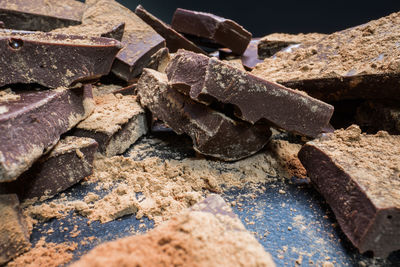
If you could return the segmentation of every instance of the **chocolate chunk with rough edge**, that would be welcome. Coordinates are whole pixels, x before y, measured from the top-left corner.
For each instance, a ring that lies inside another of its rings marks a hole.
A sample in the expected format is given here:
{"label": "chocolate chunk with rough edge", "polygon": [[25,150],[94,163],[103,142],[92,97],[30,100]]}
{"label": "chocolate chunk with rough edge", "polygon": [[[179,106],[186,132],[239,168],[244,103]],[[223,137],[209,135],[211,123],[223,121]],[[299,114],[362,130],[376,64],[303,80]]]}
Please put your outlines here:
{"label": "chocolate chunk with rough edge", "polygon": [[251,40],[252,34],[235,22],[209,13],[199,12],[178,8],[174,13],[171,26],[177,31],[195,36],[195,37],[204,38],[222,46],[230,48],[235,53],[239,55],[243,54]]}
{"label": "chocolate chunk with rough edge", "polygon": [[84,178],[90,176],[93,170],[93,164],[94,156],[97,150],[98,145],[95,140],[88,138],[68,136],[59,141],[57,145],[52,149],[50,153],[42,157],[35,162],[32,167],[20,176],[16,181],[0,184],[0,192],[13,193],[17,194],[20,200],[24,200],[36,198],[43,200],[53,196],[77,183]]}
{"label": "chocolate chunk with rough edge", "polygon": [[200,54],[181,50],[171,60],[166,71],[172,87],[190,96],[194,100],[208,104],[216,100],[225,104],[235,105],[236,110],[235,115],[243,120],[253,123],[266,120],[280,128],[303,135],[314,137],[328,130],[329,121],[333,113],[333,106],[327,104],[302,93],[262,79],[226,64],[214,58],[209,58]]}
{"label": "chocolate chunk with rough edge", "polygon": [[137,101],[136,96],[130,95],[110,94],[95,97],[95,110],[89,117],[77,125],[72,134],[76,136],[87,137],[95,139],[99,145],[99,152],[108,157],[123,153],[127,149],[143,135],[147,133],[147,126],[145,112],[141,107]]}
{"label": "chocolate chunk with rough edge", "polygon": [[101,24],[107,21],[110,22],[125,22],[125,30],[121,41],[124,47],[118,54],[112,68],[113,73],[120,78],[126,81],[130,81],[140,74],[142,70],[150,62],[151,56],[161,48],[165,46],[165,40],[155,31],[134,13],[115,1],[109,0],[100,0],[90,6],[85,12],[83,16],[83,23],[99,23]]}
{"label": "chocolate chunk with rough edge", "polygon": [[179,49],[184,49],[186,50],[205,54],[205,52],[195,44],[173,29],[162,21],[157,18],[146,10],[140,5],[135,10],[136,15],[138,16],[155,30],[159,34],[166,40],[166,45],[170,52],[175,53]]}
{"label": "chocolate chunk with rough edge", "polygon": [[253,38],[250,42],[248,46],[245,51],[241,57],[241,60],[243,65],[247,70],[251,70],[259,63],[263,62],[263,60],[258,57],[258,51],[257,46],[259,42],[259,38]]}
{"label": "chocolate chunk with rough edge", "polygon": [[41,156],[52,148],[59,141],[60,135],[66,132],[91,113],[93,109],[92,90],[91,86],[86,86],[83,88],[44,90],[38,91],[34,90],[30,91],[23,90],[19,92],[15,93],[0,91],[0,182],[9,182],[14,180],[25,171]]}
{"label": "chocolate chunk with rough edge", "polygon": [[114,39],[77,36],[59,34],[2,30],[0,33],[0,52],[2,56],[0,59],[1,68],[0,69],[0,87],[5,85],[17,83],[37,83],[50,88],[67,87],[76,82],[95,80],[104,75],[109,73],[115,57],[121,47],[120,43]]}
{"label": "chocolate chunk with rough edge", "polygon": [[186,133],[192,138],[195,150],[202,154],[228,161],[238,160],[254,154],[264,147],[269,140],[271,133],[268,125],[252,125],[248,123],[236,121],[219,112],[215,111],[208,107],[192,100],[188,97],[169,87],[166,75],[150,69],[145,69],[137,85],[137,89],[141,104],[149,109],[153,115],[164,122],[178,134]]}
{"label": "chocolate chunk with rough edge", "polygon": [[345,130],[339,130],[306,144],[299,152],[299,157],[313,183],[324,197],[332,209],[341,228],[353,244],[361,252],[372,251],[374,256],[385,257],[391,252],[400,249],[400,136],[391,136],[386,132],[380,132],[376,135],[361,134],[359,126],[354,125]]}
{"label": "chocolate chunk with rough edge", "polygon": [[2,265],[21,254],[31,249],[31,245],[29,239],[29,232],[27,224],[23,216],[19,205],[19,201],[17,195],[13,194],[0,194],[0,265]]}
{"label": "chocolate chunk with rough edge", "polygon": [[162,48],[158,51],[152,56],[150,61],[146,68],[148,68],[156,70],[160,72],[165,72],[165,70],[170,60],[170,57],[168,48]]}
{"label": "chocolate chunk with rough edge", "polygon": [[66,0],[62,1],[56,0],[2,0],[0,3],[0,20],[4,22],[9,29],[36,31],[50,31],[54,29],[80,24],[81,22],[82,16],[84,9],[84,4],[78,1],[72,0]]}

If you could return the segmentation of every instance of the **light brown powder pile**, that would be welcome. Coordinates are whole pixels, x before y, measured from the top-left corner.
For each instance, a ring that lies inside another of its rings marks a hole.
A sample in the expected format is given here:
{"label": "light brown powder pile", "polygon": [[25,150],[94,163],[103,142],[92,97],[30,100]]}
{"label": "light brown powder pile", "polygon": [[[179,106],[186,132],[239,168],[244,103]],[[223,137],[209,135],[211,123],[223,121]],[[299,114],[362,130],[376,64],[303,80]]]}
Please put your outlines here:
{"label": "light brown powder pile", "polygon": [[297,34],[277,33],[274,33],[267,35],[260,39],[259,43],[277,42],[298,43],[302,43],[313,42],[318,41],[324,37],[326,37],[326,34],[316,33],[305,33],[307,34],[301,33]]}

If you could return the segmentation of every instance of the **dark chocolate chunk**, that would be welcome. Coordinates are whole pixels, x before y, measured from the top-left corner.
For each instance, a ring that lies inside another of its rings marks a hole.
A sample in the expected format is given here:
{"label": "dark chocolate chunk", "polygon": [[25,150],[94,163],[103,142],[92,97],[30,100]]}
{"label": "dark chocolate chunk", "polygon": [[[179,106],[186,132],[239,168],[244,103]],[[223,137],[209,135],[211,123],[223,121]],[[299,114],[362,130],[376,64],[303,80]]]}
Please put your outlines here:
{"label": "dark chocolate chunk", "polygon": [[33,31],[50,31],[54,29],[80,24],[81,22],[82,16],[84,9],[84,4],[81,2],[73,0],[65,0],[61,1],[57,0],[2,0],[0,3],[0,20],[4,22],[9,29]]}
{"label": "dark chocolate chunk", "polygon": [[99,79],[101,76],[109,73],[115,57],[121,47],[120,43],[115,40],[107,38],[100,38],[66,35],[60,34],[13,31],[4,30],[0,32],[0,52],[2,56],[0,59],[1,68],[0,69],[0,87],[5,85],[17,83],[37,83],[50,88],[67,87],[74,83],[78,82]]}
{"label": "dark chocolate chunk", "polygon": [[155,30],[159,34],[166,40],[166,45],[171,53],[175,53],[179,49],[184,49],[186,50],[205,54],[205,52],[200,48],[192,42],[163,22],[150,13],[146,10],[140,5],[135,10],[136,15],[138,16]]}
{"label": "dark chocolate chunk", "polygon": [[25,171],[43,154],[47,152],[59,141],[60,135],[66,132],[91,113],[93,109],[92,91],[90,85],[83,88],[31,91],[23,91],[16,93],[8,91],[0,91],[0,182],[8,182],[14,180]]}
{"label": "dark chocolate chunk", "polygon": [[178,8],[174,14],[171,27],[179,32],[180,32],[209,40],[214,43],[230,48],[235,53],[239,55],[243,54],[251,40],[252,34],[234,21],[227,19],[208,13],[192,11]]}
{"label": "dark chocolate chunk", "polygon": [[235,105],[236,111],[235,116],[254,124],[265,119],[280,128],[303,135],[314,137],[326,131],[333,112],[332,106],[299,92],[262,79],[226,64],[214,58],[209,58],[203,55],[181,50],[171,60],[166,71],[172,87],[190,96],[194,100],[208,104],[216,100],[225,104]]}
{"label": "dark chocolate chunk", "polygon": [[17,256],[31,249],[31,245],[29,239],[29,232],[27,224],[23,216],[19,205],[19,201],[17,195],[13,194],[0,194],[0,265],[2,265],[6,263]]}
{"label": "dark chocolate chunk", "polygon": [[248,123],[236,121],[202,104],[195,102],[188,97],[169,87],[166,75],[149,69],[145,69],[137,85],[138,94],[141,104],[146,107],[152,112],[153,116],[163,121],[178,134],[186,133],[192,138],[195,150],[202,154],[228,161],[237,160],[251,155],[262,149],[269,140],[271,133],[268,125],[252,125]]}
{"label": "dark chocolate chunk", "polygon": [[367,101],[357,108],[356,121],[361,127],[365,129],[369,132],[376,132],[382,130],[389,132],[391,134],[400,134],[400,106],[389,103]]}
{"label": "dark chocolate chunk", "polygon": [[150,61],[146,68],[148,68],[156,70],[160,72],[165,72],[165,70],[170,60],[170,57],[168,48],[162,48],[158,51],[152,56]]}
{"label": "dark chocolate chunk", "polygon": [[259,42],[259,38],[253,38],[250,42],[247,48],[241,57],[241,60],[243,65],[247,70],[251,70],[259,63],[263,62],[263,60],[258,57],[257,46]]}
{"label": "dark chocolate chunk", "polygon": [[354,125],[345,130],[339,130],[306,144],[299,153],[299,157],[313,183],[324,197],[332,209],[342,230],[360,252],[372,251],[376,257],[386,257],[389,253],[400,249],[400,136],[391,136],[386,132],[380,132],[376,135],[362,135],[359,126]]}
{"label": "dark chocolate chunk", "polygon": [[16,181],[0,184],[0,192],[12,193],[16,193],[21,201],[22,200],[37,198],[41,200],[51,197],[77,183],[84,178],[92,174],[94,155],[97,150],[98,145],[95,140],[89,138],[75,137],[69,136],[60,140],[56,146],[52,149],[50,153],[42,157],[37,161],[33,165],[30,169],[21,175]]}

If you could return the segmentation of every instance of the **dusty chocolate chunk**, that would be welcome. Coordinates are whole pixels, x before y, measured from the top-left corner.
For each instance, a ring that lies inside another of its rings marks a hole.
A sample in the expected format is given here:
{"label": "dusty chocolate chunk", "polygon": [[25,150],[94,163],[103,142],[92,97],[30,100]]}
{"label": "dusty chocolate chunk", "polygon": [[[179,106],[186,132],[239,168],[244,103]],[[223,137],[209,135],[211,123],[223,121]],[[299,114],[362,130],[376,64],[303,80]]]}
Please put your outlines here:
{"label": "dusty chocolate chunk", "polygon": [[30,169],[21,175],[16,181],[0,184],[0,192],[13,193],[17,194],[20,200],[37,198],[42,200],[53,196],[77,183],[84,178],[92,174],[94,155],[97,150],[98,145],[95,140],[89,138],[75,137],[69,136],[60,140],[56,146],[52,149],[50,153],[42,157],[37,161],[33,165]]}
{"label": "dusty chocolate chunk", "polygon": [[243,65],[247,70],[251,70],[259,63],[263,62],[263,60],[258,57],[258,53],[257,46],[259,42],[259,38],[253,38],[250,42],[248,46],[245,51],[241,57],[241,60]]}
{"label": "dusty chocolate chunk", "polygon": [[149,109],[153,115],[164,122],[178,134],[186,133],[192,138],[195,150],[202,154],[228,161],[237,160],[251,155],[262,149],[269,139],[271,133],[268,125],[252,125],[248,123],[236,121],[202,104],[195,102],[188,97],[169,87],[166,75],[149,69],[145,69],[137,85],[138,94],[141,104]]}
{"label": "dusty chocolate chunk", "polygon": [[389,132],[391,134],[400,134],[400,106],[389,103],[377,102],[368,101],[358,107],[356,116],[356,120],[358,124],[369,132],[376,132],[382,130]]}
{"label": "dusty chocolate chunk", "polygon": [[147,133],[147,126],[145,113],[137,101],[135,96],[131,95],[111,94],[107,94],[101,96],[95,97],[95,108],[93,113],[86,119],[77,125],[72,134],[76,136],[87,137],[95,139],[99,145],[99,152],[108,157],[123,153],[127,149],[139,138],[143,135]]}
{"label": "dusty chocolate chunk", "polygon": [[9,29],[36,31],[50,31],[57,28],[66,27],[72,25],[76,25],[81,23],[82,16],[84,9],[84,4],[78,1],[72,0],[58,1],[60,0],[4,0],[0,2],[0,20],[4,22]]}
{"label": "dusty chocolate chunk", "polygon": [[155,30],[159,34],[166,40],[166,45],[171,53],[175,53],[179,49],[184,49],[186,50],[205,54],[205,52],[200,48],[192,42],[166,24],[162,21],[157,18],[146,10],[140,5],[135,10],[136,15],[138,16]]}
{"label": "dusty chocolate chunk", "polygon": [[15,93],[9,90],[0,92],[0,182],[8,182],[14,180],[25,171],[41,156],[52,148],[59,141],[60,135],[66,132],[91,113],[93,109],[92,91],[90,85],[83,88],[46,90],[34,91],[29,91],[23,90]]}
{"label": "dusty chocolate chunk", "polygon": [[285,87],[262,79],[226,64],[214,58],[209,58],[203,55],[181,50],[173,57],[166,70],[170,83],[174,88],[189,95],[194,100],[208,104],[216,100],[225,104],[235,105],[236,111],[236,116],[253,124],[266,119],[277,127],[303,135],[314,137],[327,130],[333,111],[332,106],[294,90]]}
{"label": "dusty chocolate chunk", "polygon": [[0,194],[0,265],[2,265],[6,263],[17,256],[29,250],[31,246],[29,239],[29,231],[26,223],[19,206],[19,201],[17,195],[13,194]]}
{"label": "dusty chocolate chunk", "polygon": [[83,16],[83,23],[88,24],[92,23],[103,24],[104,22],[115,23],[125,22],[125,26],[124,33],[121,41],[124,47],[118,54],[111,71],[120,78],[126,81],[130,81],[140,74],[142,70],[150,61],[151,56],[161,48],[165,46],[165,40],[155,31],[135,14],[131,11],[113,0],[101,0],[88,7]]}
{"label": "dusty chocolate chunk", "polygon": [[146,68],[148,68],[156,70],[160,72],[165,72],[165,70],[170,60],[170,57],[168,48],[162,48],[158,51],[152,56],[150,61]]}
{"label": "dusty chocolate chunk", "polygon": [[243,54],[251,40],[252,34],[235,22],[209,13],[199,12],[178,8],[174,13],[171,26],[174,29],[179,32],[192,35],[196,37],[204,38],[214,43],[230,48],[235,53],[239,55]]}
{"label": "dusty chocolate chunk", "polygon": [[391,136],[386,132],[380,132],[375,135],[362,134],[358,126],[354,125],[345,130],[339,130],[306,144],[299,153],[299,157],[312,181],[331,207],[342,230],[361,253],[372,250],[374,256],[385,257],[391,252],[400,249],[400,136]]}
{"label": "dusty chocolate chunk", "polygon": [[101,76],[109,73],[115,57],[121,47],[119,42],[115,40],[107,38],[99,38],[47,33],[14,31],[2,30],[0,33],[0,53],[3,55],[0,58],[1,69],[0,67],[0,87],[5,85],[17,83],[37,83],[50,88],[67,87],[74,83],[78,82],[99,79]]}

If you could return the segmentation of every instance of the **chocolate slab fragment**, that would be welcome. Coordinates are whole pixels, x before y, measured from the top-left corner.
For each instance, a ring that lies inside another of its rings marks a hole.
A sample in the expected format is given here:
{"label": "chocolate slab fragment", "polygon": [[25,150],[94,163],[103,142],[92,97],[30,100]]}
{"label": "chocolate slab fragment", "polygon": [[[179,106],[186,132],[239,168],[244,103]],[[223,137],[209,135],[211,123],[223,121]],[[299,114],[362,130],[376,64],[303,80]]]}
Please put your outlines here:
{"label": "chocolate slab fragment", "polygon": [[88,7],[83,16],[83,23],[88,24],[93,23],[102,24],[105,22],[110,22],[117,23],[124,22],[125,26],[124,33],[121,41],[124,47],[118,54],[112,68],[113,73],[120,78],[126,81],[131,81],[142,72],[142,70],[150,61],[151,56],[161,48],[165,46],[165,40],[155,31],[135,14],[131,11],[113,0],[100,0]]}
{"label": "chocolate slab fragment", "polygon": [[265,120],[280,128],[303,135],[314,137],[321,133],[326,131],[333,112],[332,106],[294,90],[285,87],[275,83],[270,82],[228,65],[214,58],[209,58],[203,55],[181,50],[174,57],[169,64],[166,71],[172,87],[189,95],[193,100],[209,104],[216,100],[225,104],[235,105],[236,111],[236,116],[253,124]]}
{"label": "chocolate slab fragment", "polygon": [[6,263],[17,256],[27,251],[32,247],[29,241],[29,231],[26,223],[19,206],[19,201],[17,195],[13,194],[0,194],[0,265],[2,265]]}
{"label": "chocolate slab fragment", "polygon": [[87,137],[95,139],[99,145],[99,152],[108,157],[123,153],[127,149],[143,135],[147,133],[147,126],[145,113],[133,95],[109,94],[95,97],[95,110],[89,117],[77,125],[72,134],[76,136]]}
{"label": "chocolate slab fragment", "polygon": [[340,130],[308,143],[299,151],[299,157],[312,181],[331,207],[342,230],[360,252],[372,251],[376,257],[386,257],[389,253],[400,249],[400,136],[391,136],[386,132],[380,132],[375,135],[362,135],[359,127],[354,125],[345,130]]}
{"label": "chocolate slab fragment", "polygon": [[16,31],[2,30],[0,33],[0,52],[3,56],[0,59],[1,68],[0,69],[0,87],[5,85],[19,83],[37,83],[50,88],[67,87],[76,82],[95,80],[104,75],[109,73],[115,57],[121,47],[119,42],[115,40],[107,38],[99,38],[78,36],[59,34]]}
{"label": "chocolate slab fragment", "polygon": [[166,75],[149,69],[145,69],[137,85],[138,94],[141,104],[146,107],[152,112],[153,116],[163,121],[178,134],[186,133],[192,138],[195,150],[202,154],[228,161],[237,160],[251,155],[262,149],[269,140],[271,133],[268,125],[252,125],[248,123],[236,121],[202,104],[195,102],[188,97],[169,87]]}
{"label": "chocolate slab fragment", "polygon": [[9,29],[33,31],[42,31],[46,32],[55,29],[80,24],[81,22],[82,16],[84,9],[84,4],[78,1],[72,0],[59,1],[57,0],[4,0],[0,2],[0,20],[6,24]]}
{"label": "chocolate slab fragment", "polygon": [[150,61],[146,68],[148,68],[156,70],[160,72],[165,72],[165,70],[170,60],[170,57],[168,48],[162,48],[158,51],[152,56]]}
{"label": "chocolate slab fragment", "polygon": [[138,16],[145,22],[149,25],[159,34],[166,40],[166,45],[170,52],[173,53],[180,49],[184,49],[186,50],[205,54],[205,52],[200,48],[192,42],[166,24],[162,21],[157,18],[146,10],[140,5],[135,10],[136,15]]}
{"label": "chocolate slab fragment", "polygon": [[177,31],[180,32],[198,37],[207,39],[215,43],[231,49],[235,53],[239,55],[243,54],[247,47],[252,37],[251,33],[235,22],[209,13],[199,12],[178,8],[174,13],[171,26]]}
{"label": "chocolate slab fragment", "polygon": [[29,170],[24,173],[15,181],[8,183],[0,183],[0,192],[16,193],[21,201],[22,200],[37,198],[43,200],[53,196],[77,183],[84,178],[92,174],[94,155],[97,150],[98,145],[95,140],[88,138],[68,136],[60,140],[56,146],[52,149],[50,153],[40,158]]}
{"label": "chocolate slab fragment", "polygon": [[358,107],[356,116],[356,120],[358,124],[369,132],[376,132],[382,130],[389,132],[391,134],[400,134],[400,106],[389,103],[368,101]]}
{"label": "chocolate slab fragment", "polygon": [[8,182],[14,180],[25,171],[41,156],[52,148],[59,141],[60,135],[66,132],[91,113],[93,109],[92,94],[91,86],[87,86],[82,88],[30,91],[23,90],[15,93],[3,91],[0,92],[0,182]]}

